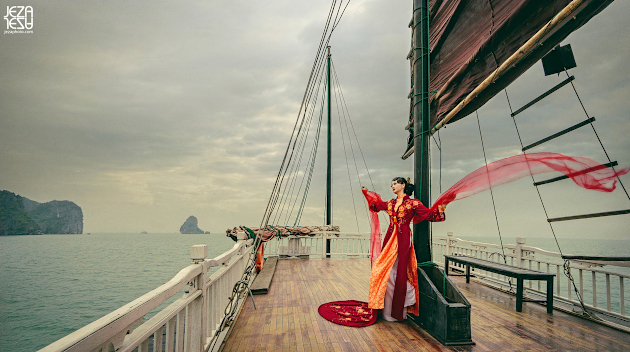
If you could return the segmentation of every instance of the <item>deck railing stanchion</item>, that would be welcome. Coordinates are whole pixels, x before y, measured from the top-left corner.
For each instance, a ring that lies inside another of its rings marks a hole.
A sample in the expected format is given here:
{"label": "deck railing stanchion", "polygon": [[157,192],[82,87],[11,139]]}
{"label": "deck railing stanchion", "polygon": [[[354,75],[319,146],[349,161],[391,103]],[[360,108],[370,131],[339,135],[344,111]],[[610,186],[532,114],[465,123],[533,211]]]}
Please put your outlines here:
{"label": "deck railing stanchion", "polygon": [[625,310],[624,291],[624,279],[623,277],[619,277],[620,281],[620,285],[619,283],[620,289],[620,314],[623,316],[625,316]]}
{"label": "deck railing stanchion", "polygon": [[[207,280],[206,270],[202,270],[200,274],[191,282],[189,292],[200,290],[201,294],[191,303],[189,311],[189,318],[187,330],[191,331],[187,335],[191,337],[190,351],[200,351],[203,347],[205,340],[206,322],[207,324],[206,314],[203,313],[206,311],[206,292],[205,288]],[[207,256],[207,245],[193,245],[191,248],[191,260],[197,264],[204,261]],[[239,253],[242,254],[242,247]]]}
{"label": "deck railing stanchion", "polygon": [[524,267],[523,250],[523,246],[526,242],[525,238],[516,237],[516,248],[515,250],[517,267]]}
{"label": "deck railing stanchion", "polygon": [[593,306],[596,307],[597,307],[597,302],[596,285],[596,275],[594,271],[592,273],[592,278],[593,296]]}
{"label": "deck railing stanchion", "polygon": [[452,255],[452,250],[451,246],[452,244],[451,240],[453,236],[453,232],[447,232],[446,249],[446,254],[448,255]]}
{"label": "deck railing stanchion", "polygon": [[610,274],[606,274],[606,285],[607,303],[607,310],[610,311],[611,311],[611,297],[610,278]]}
{"label": "deck railing stanchion", "polygon": [[[580,269],[580,297],[584,297],[584,274],[582,272],[585,270]],[[621,279],[623,279],[622,277]]]}
{"label": "deck railing stanchion", "polygon": [[559,296],[561,293],[561,278],[560,265],[556,265],[556,281],[557,288],[556,293],[557,291]]}

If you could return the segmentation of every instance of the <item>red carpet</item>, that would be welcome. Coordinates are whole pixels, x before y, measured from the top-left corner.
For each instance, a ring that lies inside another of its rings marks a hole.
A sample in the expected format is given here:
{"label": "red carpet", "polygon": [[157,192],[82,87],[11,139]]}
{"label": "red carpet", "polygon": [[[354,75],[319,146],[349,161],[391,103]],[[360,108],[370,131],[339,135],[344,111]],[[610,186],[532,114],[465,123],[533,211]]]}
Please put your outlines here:
{"label": "red carpet", "polygon": [[338,301],[322,304],[318,309],[319,314],[324,318],[334,323],[346,326],[355,327],[363,327],[375,324],[377,317],[376,311],[368,308],[368,303],[354,300],[349,300],[347,301]]}

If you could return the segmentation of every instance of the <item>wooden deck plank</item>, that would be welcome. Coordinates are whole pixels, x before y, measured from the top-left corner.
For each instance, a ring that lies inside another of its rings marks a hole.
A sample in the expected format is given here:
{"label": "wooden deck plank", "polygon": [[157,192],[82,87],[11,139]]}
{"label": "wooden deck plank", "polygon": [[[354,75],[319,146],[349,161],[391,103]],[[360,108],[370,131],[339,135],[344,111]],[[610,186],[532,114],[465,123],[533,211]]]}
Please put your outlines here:
{"label": "wooden deck plank", "polygon": [[509,350],[534,351],[565,350],[590,351],[595,350],[618,351],[630,350],[630,335],[595,323],[556,311],[551,315],[547,315],[545,306],[526,302],[521,313],[515,311],[515,297],[476,283],[466,284],[463,278],[451,278],[471,304],[472,339],[477,343],[473,346],[449,347],[443,346],[428,334],[410,323],[387,322],[381,319],[374,325],[363,328],[353,328],[334,324],[322,318],[316,311],[321,304],[332,301],[353,299],[367,301],[370,268],[368,259],[286,259],[278,262],[274,279],[268,294],[255,296],[257,311],[248,299],[222,351],[250,351],[254,350],[322,352],[327,351],[490,351]]}
{"label": "wooden deck plank", "polygon": [[272,280],[274,276],[277,264],[278,257],[270,257],[263,263],[263,268],[260,272],[256,277],[251,286],[252,295],[267,294],[271,285]]}

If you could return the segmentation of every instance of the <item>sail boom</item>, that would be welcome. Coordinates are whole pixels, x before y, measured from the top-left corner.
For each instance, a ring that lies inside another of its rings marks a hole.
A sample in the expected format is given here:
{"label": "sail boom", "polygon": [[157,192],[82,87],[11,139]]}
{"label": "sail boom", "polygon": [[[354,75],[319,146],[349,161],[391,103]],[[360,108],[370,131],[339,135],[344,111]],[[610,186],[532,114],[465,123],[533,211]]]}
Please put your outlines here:
{"label": "sail boom", "polygon": [[[494,82],[496,78],[504,74],[525,55],[538,45],[543,45],[541,42],[545,36],[551,32],[576,10],[585,0],[575,0],[570,3],[545,26],[541,29],[495,70],[461,102],[439,122],[433,128],[431,133],[435,133],[439,129],[447,123],[454,117],[469,103],[478,96],[490,85]],[[554,47],[551,45],[548,49],[550,50]],[[435,98],[439,98],[439,91]]]}

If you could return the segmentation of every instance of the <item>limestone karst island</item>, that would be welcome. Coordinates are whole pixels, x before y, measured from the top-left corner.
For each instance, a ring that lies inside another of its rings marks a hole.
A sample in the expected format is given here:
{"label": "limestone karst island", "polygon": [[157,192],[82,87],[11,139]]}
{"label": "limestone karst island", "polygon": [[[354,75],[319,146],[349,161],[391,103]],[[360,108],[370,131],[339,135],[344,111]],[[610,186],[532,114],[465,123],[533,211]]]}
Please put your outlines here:
{"label": "limestone karst island", "polygon": [[24,235],[47,234],[81,234],[83,231],[83,216],[82,209],[75,203],[67,200],[61,201],[54,200],[44,203],[40,203],[21,196],[9,191],[3,190],[0,193],[0,235]]}
{"label": "limestone karst island", "polygon": [[198,226],[198,221],[196,217],[194,216],[190,216],[184,223],[180,228],[180,233],[183,234],[208,234],[211,232],[201,230]]}

